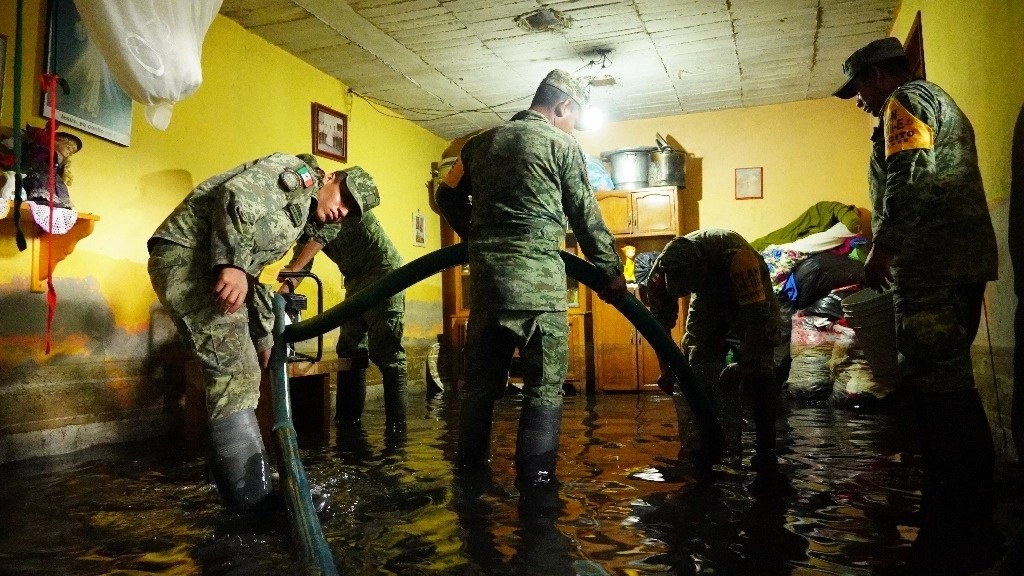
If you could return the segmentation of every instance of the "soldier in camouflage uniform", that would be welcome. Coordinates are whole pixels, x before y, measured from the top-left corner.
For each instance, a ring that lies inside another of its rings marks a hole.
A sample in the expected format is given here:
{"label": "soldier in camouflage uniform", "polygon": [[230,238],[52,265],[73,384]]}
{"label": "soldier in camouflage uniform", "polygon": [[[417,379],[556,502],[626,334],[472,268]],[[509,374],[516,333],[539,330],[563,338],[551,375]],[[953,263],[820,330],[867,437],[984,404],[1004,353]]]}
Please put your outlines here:
{"label": "soldier in camouflage uniform", "polygon": [[316,174],[317,167],[288,154],[277,153],[246,163],[210,178],[196,187],[162,223],[147,242],[150,255],[148,269],[155,292],[175,322],[179,333],[204,370],[212,452],[210,466],[219,490],[232,508],[245,512],[265,500],[271,489],[266,454],[254,413],[259,397],[260,369],[268,364],[273,340],[273,290],[257,281],[263,267],[281,258],[305,226],[341,220],[350,210],[351,201],[344,198],[337,172],[321,178]]}
{"label": "soldier in camouflage uniform", "polygon": [[850,56],[843,66],[847,80],[834,95],[845,100],[857,96],[858,106],[881,120],[874,132],[869,177],[873,216],[873,245],[864,266],[866,283],[877,290],[893,287],[901,377],[916,409],[926,482],[923,492],[922,526],[914,548],[937,570],[947,574],[961,571],[956,567],[983,558],[997,537],[992,523],[994,450],[990,429],[975,383],[970,351],[977,333],[986,283],[997,278],[997,247],[979,168],[972,125],[950,96],[937,85],[914,77],[900,42],[894,37],[873,41]]}
{"label": "soldier in camouflage uniform", "polygon": [[[757,476],[750,486],[752,490],[771,489],[777,480],[777,469],[775,420],[779,393],[774,372],[774,348],[781,340],[780,312],[777,300],[773,292],[767,266],[758,252],[736,232],[720,229],[708,229],[692,232],[669,242],[655,261],[641,293],[655,318],[668,332],[674,327],[678,316],[678,298],[690,296],[682,348],[688,351],[689,361],[696,374],[713,375],[710,384],[730,393],[739,388],[752,397],[756,439],[755,454],[751,461]],[[726,337],[731,334],[739,338],[740,344],[735,362],[722,369],[727,356]],[[671,394],[676,380],[664,362],[659,387]]]}
{"label": "soldier in camouflage uniform", "polygon": [[[359,166],[345,169],[345,185],[357,205],[356,211],[339,224],[328,225],[300,236],[292,260],[283,271],[310,271],[315,255],[321,250],[337,265],[344,278],[346,297],[354,295],[402,265],[400,254],[371,210],[380,204],[380,194],[371,176]],[[407,375],[406,352],[403,345],[405,298],[402,291],[341,326],[337,349],[338,357],[364,361],[368,357],[382,372],[386,424],[389,430],[402,428],[405,424],[407,400]],[[335,420],[340,423],[359,423],[364,406],[366,387],[366,367],[354,367],[338,373]],[[280,279],[289,284],[292,290],[298,283],[298,278]]]}
{"label": "soldier in camouflage uniform", "polygon": [[559,253],[567,220],[587,258],[612,280],[600,295],[611,302],[620,299],[627,289],[613,239],[603,221],[589,185],[583,154],[571,133],[587,101],[584,91],[566,71],[554,70],[540,83],[529,109],[515,114],[509,122],[471,138],[462,148],[461,155],[437,191],[437,204],[455,231],[467,241],[473,280],[467,338],[466,388],[461,404],[458,461],[464,467],[484,466],[488,457],[493,404],[504,392],[513,352],[518,348],[524,368],[523,397],[515,457],[517,478],[527,486],[554,483],[563,395],[562,387],[568,365],[566,275]]}

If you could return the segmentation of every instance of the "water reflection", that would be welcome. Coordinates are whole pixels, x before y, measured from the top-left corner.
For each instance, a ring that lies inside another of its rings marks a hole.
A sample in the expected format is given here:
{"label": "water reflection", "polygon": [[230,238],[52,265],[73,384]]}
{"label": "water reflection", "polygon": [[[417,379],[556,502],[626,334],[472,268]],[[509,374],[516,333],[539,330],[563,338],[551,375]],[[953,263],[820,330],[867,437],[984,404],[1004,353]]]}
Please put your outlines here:
{"label": "water reflection", "polygon": [[[323,528],[342,574],[747,575],[900,573],[916,533],[915,511],[920,502],[917,449],[900,413],[856,414],[821,408],[792,407],[780,416],[781,471],[788,477],[792,492],[754,499],[743,486],[749,479],[750,436],[732,444],[733,451],[705,477],[679,456],[680,443],[673,399],[657,395],[582,395],[567,398],[562,427],[558,489],[522,492],[514,485],[513,457],[519,398],[508,397],[497,405],[491,469],[472,474],[456,473],[452,466],[455,434],[447,425],[455,404],[442,396],[411,408],[406,431],[385,432],[382,413],[368,409],[363,425],[336,430],[328,446],[302,446],[310,484],[331,496],[332,515]],[[89,451],[70,457],[0,467],[0,574],[302,574],[292,555],[284,516],[254,521],[229,515],[205,483],[202,457],[155,444]],[[1001,515],[1004,531],[1018,533],[1024,508],[1011,483],[1017,475],[1003,470]],[[748,421],[742,426],[744,435],[753,433]]]}

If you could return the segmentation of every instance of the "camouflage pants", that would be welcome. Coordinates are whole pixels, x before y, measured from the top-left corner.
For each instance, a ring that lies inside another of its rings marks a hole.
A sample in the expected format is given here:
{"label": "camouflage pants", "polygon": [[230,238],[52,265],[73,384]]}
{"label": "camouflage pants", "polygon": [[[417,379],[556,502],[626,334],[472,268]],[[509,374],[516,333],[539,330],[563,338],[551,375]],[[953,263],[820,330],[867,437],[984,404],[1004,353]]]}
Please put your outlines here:
{"label": "camouflage pants", "polygon": [[360,316],[341,325],[336,351],[339,358],[362,357],[367,356],[381,371],[385,376],[407,371],[407,356],[402,340],[404,332],[404,313],[385,304],[374,307]]}
{"label": "camouflage pants", "polygon": [[470,401],[493,401],[502,397],[507,384],[509,371],[514,352],[518,349],[523,369],[523,403],[541,407],[561,406],[563,398],[563,385],[568,367],[568,320],[566,311],[524,311],[472,310],[470,316],[467,331],[466,399]]}
{"label": "camouflage pants", "polygon": [[245,305],[233,314],[225,315],[212,304],[212,278],[208,261],[192,250],[169,242],[158,242],[151,251],[148,267],[152,285],[160,301],[168,311],[187,347],[202,366],[206,383],[206,393],[208,417],[213,420],[247,409],[254,409],[258,402],[261,373],[255,348],[249,336],[249,316]]}
{"label": "camouflage pants", "polygon": [[985,283],[909,289],[898,286],[893,292],[896,316],[896,329],[901,381],[915,393],[938,393],[969,389],[975,387],[971,348],[978,331]]}
{"label": "camouflage pants", "polygon": [[[725,363],[727,340],[734,321],[729,312],[716,307],[694,293],[691,297],[682,345],[682,350],[686,352],[691,366]],[[774,348],[781,338],[775,325],[765,325],[758,328],[746,328],[754,332],[745,339],[743,352],[747,357],[740,358],[742,362],[754,368],[755,373],[767,381],[773,381],[774,367]]]}

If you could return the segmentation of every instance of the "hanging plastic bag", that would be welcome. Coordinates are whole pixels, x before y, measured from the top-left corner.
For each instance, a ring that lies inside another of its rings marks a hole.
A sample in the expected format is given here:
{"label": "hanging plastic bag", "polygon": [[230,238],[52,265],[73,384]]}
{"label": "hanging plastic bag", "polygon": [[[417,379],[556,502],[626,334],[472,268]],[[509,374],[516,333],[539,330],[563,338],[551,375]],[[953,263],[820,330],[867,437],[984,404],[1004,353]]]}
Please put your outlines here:
{"label": "hanging plastic bag", "polygon": [[145,105],[145,117],[156,129],[165,130],[169,124],[173,105],[194,93],[202,83],[201,56],[202,42],[223,0],[190,0],[186,2],[161,0],[74,0],[90,38],[98,47],[118,84],[134,100]]}

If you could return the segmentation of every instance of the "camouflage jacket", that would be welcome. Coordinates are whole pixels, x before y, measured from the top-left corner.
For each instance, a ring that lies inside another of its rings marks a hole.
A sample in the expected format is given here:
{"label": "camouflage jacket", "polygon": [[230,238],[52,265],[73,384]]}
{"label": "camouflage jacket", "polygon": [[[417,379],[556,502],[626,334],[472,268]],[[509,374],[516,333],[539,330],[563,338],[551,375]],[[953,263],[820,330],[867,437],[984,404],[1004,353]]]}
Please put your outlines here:
{"label": "camouflage jacket", "polygon": [[874,135],[869,177],[874,241],[896,249],[897,253],[893,268],[897,286],[934,286],[981,282],[996,279],[998,259],[996,241],[979,170],[973,129],[968,119],[948,94],[935,84],[922,80],[913,80],[899,87],[885,103],[880,125]]}
{"label": "camouflage jacket", "polygon": [[589,184],[582,151],[573,137],[558,130],[537,112],[526,110],[518,113],[507,123],[473,137],[463,147],[459,160],[446,177],[437,194],[437,202],[447,220],[468,242],[472,280],[471,308],[499,310],[534,310],[557,311],[567,309],[565,267],[559,255],[567,221],[587,259],[610,277],[620,275],[622,268],[612,237],[603,220]]}
{"label": "camouflage jacket", "polygon": [[[313,232],[304,232],[300,237],[294,253],[298,255],[310,240],[316,241],[324,246],[322,252],[335,262],[344,278],[346,295],[352,295],[372,284],[385,275],[401,266],[402,262],[401,256],[375,215],[369,211],[358,216],[347,218],[340,223],[327,225]],[[401,299],[403,293],[399,293],[391,300]],[[313,266],[311,262],[304,268],[308,271]]]}
{"label": "camouflage jacket", "polygon": [[285,254],[307,223],[312,205],[319,190],[319,184],[302,161],[292,155],[276,153],[241,165],[210,178],[198,185],[158,227],[150,239],[160,238],[194,250],[198,257],[208,260],[208,273],[211,277],[219,266],[232,266],[244,270],[251,279],[253,288],[247,300],[251,321],[251,332],[254,340],[265,340],[273,328],[272,290],[256,281],[265,266],[278,260]]}
{"label": "camouflage jacket", "polygon": [[699,259],[697,263],[676,248],[682,248],[682,243],[674,239],[667,244],[654,264],[647,285],[647,292],[652,314],[666,330],[671,330],[678,318],[678,299],[689,295],[688,289],[693,289],[687,321],[688,332],[701,333],[700,324],[704,322],[720,322],[724,319],[741,339],[741,357],[752,358],[755,354],[744,354],[744,350],[762,350],[778,343],[780,332],[780,314],[777,300],[772,288],[767,266],[758,252],[737,233],[722,229],[704,229],[684,235],[696,246]]}

